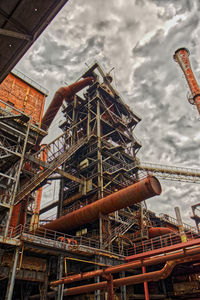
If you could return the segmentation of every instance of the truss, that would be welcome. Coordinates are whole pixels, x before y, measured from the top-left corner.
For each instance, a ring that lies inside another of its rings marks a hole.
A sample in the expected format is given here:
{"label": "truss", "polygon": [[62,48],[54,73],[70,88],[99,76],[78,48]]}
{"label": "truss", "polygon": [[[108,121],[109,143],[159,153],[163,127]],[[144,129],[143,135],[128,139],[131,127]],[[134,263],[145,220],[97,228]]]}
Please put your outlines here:
{"label": "truss", "polygon": [[144,162],[140,162],[137,166],[141,173],[144,171],[145,172],[149,172],[164,180],[177,181],[200,184],[200,169],[196,169],[190,168],[181,167],[165,165],[150,163]]}

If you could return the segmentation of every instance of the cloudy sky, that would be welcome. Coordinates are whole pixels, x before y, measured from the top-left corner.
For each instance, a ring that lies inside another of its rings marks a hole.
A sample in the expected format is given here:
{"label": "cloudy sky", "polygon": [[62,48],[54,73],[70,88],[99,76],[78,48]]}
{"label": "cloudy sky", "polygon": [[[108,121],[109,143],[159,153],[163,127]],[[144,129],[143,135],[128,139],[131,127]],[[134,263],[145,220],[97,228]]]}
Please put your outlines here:
{"label": "cloudy sky", "polygon": [[[17,68],[49,90],[49,96],[47,100],[47,106],[54,92],[62,85],[71,83],[78,78],[85,68],[95,60],[99,61],[106,71],[116,67],[112,73],[114,84],[129,106],[143,118],[136,131],[136,135],[142,142],[143,146],[139,153],[139,157],[143,161],[165,164],[199,168],[200,120],[196,108],[188,103],[186,96],[189,90],[180,68],[173,60],[174,51],[180,47],[187,47],[191,53],[190,58],[196,77],[200,79],[200,58],[199,54],[200,44],[200,2],[195,0],[88,0],[69,0],[69,1],[27,53],[17,66]],[[163,212],[174,216],[174,206],[180,206],[184,221],[190,222],[189,215],[191,205],[199,201],[200,186],[196,184],[166,182],[162,181],[163,191],[162,196],[147,200],[148,207],[158,213]],[[58,114],[54,123],[50,135],[53,139],[58,132],[55,130],[62,114]]]}

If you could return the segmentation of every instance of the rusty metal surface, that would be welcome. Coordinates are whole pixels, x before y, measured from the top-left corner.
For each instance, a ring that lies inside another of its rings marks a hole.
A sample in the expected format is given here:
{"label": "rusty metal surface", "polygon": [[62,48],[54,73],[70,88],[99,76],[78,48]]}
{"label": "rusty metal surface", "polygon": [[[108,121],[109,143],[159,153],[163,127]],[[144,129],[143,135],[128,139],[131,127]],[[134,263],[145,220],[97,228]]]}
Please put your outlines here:
{"label": "rusty metal surface", "polygon": [[174,230],[170,229],[171,228],[161,227],[152,227],[148,229],[149,237],[149,238],[153,238],[159,236],[166,235],[164,234],[174,233]]}
{"label": "rusty metal surface", "polygon": [[150,258],[150,256],[153,256],[152,252],[148,257],[144,259],[142,258],[135,261],[111,267],[109,267],[105,269],[101,269],[89,272],[77,274],[76,275],[68,276],[67,277],[60,280],[55,281],[51,283],[52,287],[62,283],[67,284],[77,281],[89,279],[97,276],[101,276],[103,274],[111,274],[118,273],[132,269],[141,268],[139,267],[145,266],[156,265],[172,260],[182,258],[185,256],[190,256],[198,254],[200,250],[200,247],[197,247],[197,248],[185,250],[185,252],[181,251],[183,250],[171,254],[171,253],[161,256],[154,257]]}
{"label": "rusty metal surface", "polygon": [[[41,121],[44,107],[45,99],[45,95],[41,92],[36,89],[28,83],[13,74],[10,73],[0,85],[0,99],[12,105],[16,108],[28,115],[32,117],[32,124],[39,124]],[[1,108],[6,108],[6,104],[0,103]],[[14,111],[13,109],[13,113],[15,113]]]}
{"label": "rusty metal surface", "polygon": [[[45,273],[40,271],[31,270],[21,269],[22,270],[18,270],[16,274],[16,279],[21,280],[31,281],[36,282],[44,282],[45,278]],[[0,272],[2,277],[7,277],[9,276],[10,268],[6,266],[0,266]]]}
{"label": "rusty metal surface", "polygon": [[42,120],[41,128],[45,130],[49,130],[48,129],[57,113],[61,106],[64,100],[66,100],[68,102],[73,99],[70,98],[85,87],[91,84],[94,80],[94,78],[92,77],[88,77],[84,79],[74,83],[71,85],[66,87],[62,87],[57,91],[56,92]]}
{"label": "rusty metal surface", "polygon": [[[177,258],[173,260],[167,261],[164,266],[161,270],[155,271],[148,273],[130,276],[113,280],[114,287],[126,286],[136,284],[142,283],[145,281],[147,282],[156,281],[167,278],[171,273],[175,266],[182,263],[190,262],[199,260],[200,256],[200,255],[196,253],[199,253],[199,249],[194,249],[196,250],[195,252],[192,248],[193,255],[180,258]],[[103,281],[103,282],[81,286],[74,287],[70,288],[64,290],[64,294],[65,296],[69,295],[73,295],[82,294],[95,291],[96,290],[104,290],[107,286],[107,281]],[[34,297],[30,297],[30,299],[37,299],[36,296],[32,296]],[[52,293],[51,295],[47,295],[49,296],[53,296]]]}
{"label": "rusty metal surface", "polygon": [[[34,270],[38,272],[38,271],[45,272],[46,270],[46,260],[41,258],[28,256],[23,256],[22,262],[21,265],[21,269]],[[6,253],[6,255],[2,256],[2,259],[1,266],[12,266],[13,262],[12,259],[13,253]],[[18,260],[18,268],[20,264]]]}
{"label": "rusty metal surface", "polygon": [[149,176],[148,177],[132,185],[118,191],[108,196],[79,209],[70,213],[43,226],[40,228],[44,228],[62,232],[66,232],[72,229],[87,223],[92,222],[98,219],[100,213],[106,215],[110,213],[140,202],[161,193],[161,187],[159,181],[155,177]]}

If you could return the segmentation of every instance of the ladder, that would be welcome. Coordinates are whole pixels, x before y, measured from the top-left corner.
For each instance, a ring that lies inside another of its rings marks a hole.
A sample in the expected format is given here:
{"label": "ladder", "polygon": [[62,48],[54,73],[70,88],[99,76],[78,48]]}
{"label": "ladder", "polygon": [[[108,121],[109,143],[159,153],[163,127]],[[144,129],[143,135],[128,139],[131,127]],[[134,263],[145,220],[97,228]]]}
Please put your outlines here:
{"label": "ladder", "polygon": [[124,235],[135,223],[133,217],[133,216],[131,217],[126,217],[126,220],[122,223],[116,227],[114,228],[112,228],[112,230],[109,241],[106,241],[103,246],[104,248],[108,247],[108,245],[112,243],[118,236],[119,235]]}
{"label": "ladder", "polygon": [[[23,185],[17,194],[15,198],[15,204],[16,204],[22,200],[23,198],[29,194],[35,189],[46,179],[61,165],[72,155],[83,145],[87,142],[87,138],[82,138],[84,139],[80,139],[78,143],[70,147],[69,150],[65,151],[57,156],[56,158],[49,163],[45,163],[45,169],[41,171],[31,178],[28,182]],[[44,162],[41,162],[41,165],[44,166]]]}

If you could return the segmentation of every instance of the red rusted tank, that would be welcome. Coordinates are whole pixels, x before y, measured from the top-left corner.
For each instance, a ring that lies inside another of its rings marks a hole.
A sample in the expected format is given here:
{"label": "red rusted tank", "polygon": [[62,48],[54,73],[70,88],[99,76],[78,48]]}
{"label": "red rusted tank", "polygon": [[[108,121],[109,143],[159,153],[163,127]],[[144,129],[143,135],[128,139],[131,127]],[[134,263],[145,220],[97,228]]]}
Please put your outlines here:
{"label": "red rusted tank", "polygon": [[149,238],[153,238],[159,236],[161,236],[167,234],[174,233],[175,231],[169,228],[163,227],[152,227],[148,229],[149,237]]}
{"label": "red rusted tank", "polygon": [[56,92],[46,112],[42,119],[41,129],[48,130],[63,102],[65,100],[69,102],[71,99],[71,97],[88,85],[91,85],[94,80],[94,78],[92,77],[88,77],[84,79],[74,83],[71,85],[66,87],[62,87],[57,91]]}
{"label": "red rusted tank", "polygon": [[92,222],[98,219],[100,213],[106,215],[110,213],[132,205],[138,203],[161,193],[161,186],[158,180],[153,176],[149,176],[142,180],[116,192],[99,200],[68,214],[57,219],[41,227],[42,228],[63,232],[67,232],[72,229],[76,228],[84,224]]}

